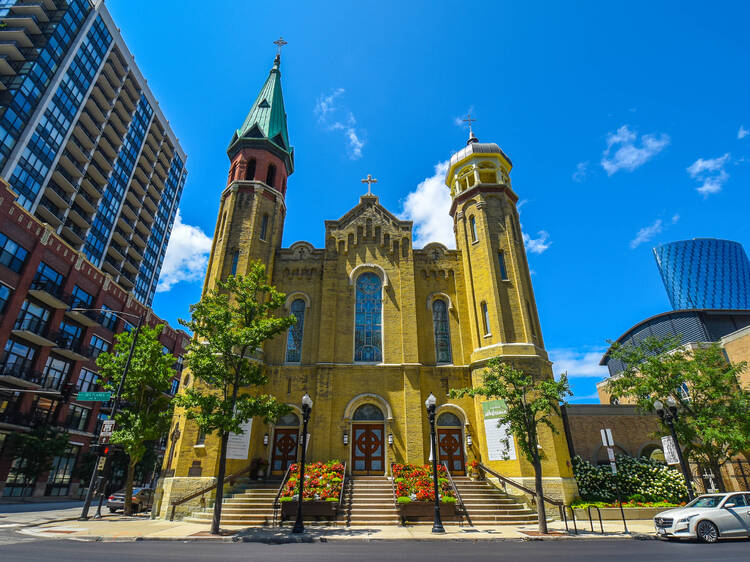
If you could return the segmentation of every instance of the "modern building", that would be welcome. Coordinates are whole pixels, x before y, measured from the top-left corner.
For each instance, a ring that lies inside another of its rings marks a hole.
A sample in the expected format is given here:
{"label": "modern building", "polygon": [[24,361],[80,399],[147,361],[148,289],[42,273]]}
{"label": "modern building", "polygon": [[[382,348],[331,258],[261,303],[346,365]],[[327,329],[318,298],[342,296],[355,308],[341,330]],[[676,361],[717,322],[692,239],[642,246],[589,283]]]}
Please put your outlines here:
{"label": "modern building", "polygon": [[[40,221],[16,201],[16,195],[0,180],[0,347],[3,351],[0,357],[0,496],[75,496],[78,489],[74,468],[88,448],[108,410],[108,404],[76,401],[76,393],[99,390],[96,360],[99,353],[111,350],[115,334],[130,328],[142,314],[148,325],[166,324],[109,275],[93,265],[83,253],[73,248],[48,224]],[[2,447],[9,433],[28,431],[38,423],[45,423],[65,430],[70,437],[66,454],[54,459],[52,470],[34,482],[24,481]],[[182,359],[189,337],[185,332],[165,326],[161,336],[164,350],[178,357],[171,394],[176,393],[181,380]],[[102,313],[70,310],[76,308],[101,309]],[[72,391],[72,400],[64,400],[65,389]],[[30,392],[40,389],[44,394]]]}
{"label": "modern building", "polygon": [[[264,345],[263,360],[270,381],[264,389],[289,405],[293,411],[274,423],[254,418],[243,453],[234,452],[227,466],[228,474],[242,469],[255,460],[268,463],[271,473],[281,477],[297,457],[299,447],[302,397],[307,391],[314,400],[307,457],[310,461],[345,460],[352,475],[386,476],[393,462],[427,463],[430,453],[430,430],[424,402],[431,392],[437,395],[438,455],[455,475],[465,474],[465,462],[475,459],[533,488],[533,470],[511,439],[505,447],[505,430],[496,422],[503,403],[470,398],[450,399],[448,390],[478,384],[489,359],[498,356],[539,377],[553,377],[544,345],[516,205],[518,199],[510,180],[511,161],[496,143],[480,143],[474,137],[451,158],[444,184],[452,196],[452,206],[445,219],[455,226],[457,250],[450,250],[438,242],[414,249],[412,222],[398,219],[368,190],[353,208],[337,220],[325,220],[325,245],[321,249],[301,240],[286,248],[281,245],[287,203],[292,204],[293,190],[286,180],[294,172],[294,152],[289,139],[281,86],[280,60],[278,56],[242,127],[234,132],[228,150],[231,171],[220,196],[220,206],[204,288],[209,291],[230,274],[245,274],[254,260],[263,262],[274,286],[287,295],[286,309],[298,318],[295,327]],[[216,477],[220,445],[218,435],[201,435],[196,425],[178,410],[174,418],[164,469],[162,508],[166,512],[170,502]],[[542,429],[541,441],[546,494],[568,500],[577,494],[560,418],[557,433]]]}
{"label": "modern building", "polygon": [[710,238],[696,238],[691,240],[678,241],[664,244],[653,249],[656,261],[673,310],[692,309],[750,309],[750,262],[741,244],[733,241]]}
{"label": "modern building", "polygon": [[187,172],[184,153],[102,0],[1,0],[0,9],[0,177],[6,179],[17,194],[19,204],[46,223],[74,250],[83,252],[90,263],[111,275],[116,282],[148,306],[152,301]]}

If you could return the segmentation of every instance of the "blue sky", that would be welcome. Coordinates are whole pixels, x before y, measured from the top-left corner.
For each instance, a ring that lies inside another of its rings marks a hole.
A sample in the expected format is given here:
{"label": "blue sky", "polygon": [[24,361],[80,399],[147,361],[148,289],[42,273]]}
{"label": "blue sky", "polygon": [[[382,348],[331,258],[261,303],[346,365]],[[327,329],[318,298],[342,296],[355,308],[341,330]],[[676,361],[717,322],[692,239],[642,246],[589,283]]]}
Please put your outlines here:
{"label": "blue sky", "polygon": [[338,218],[357,203],[367,172],[379,179],[375,191],[388,209],[415,220],[416,242],[450,237],[451,229],[439,166],[464,145],[467,133],[455,120],[469,111],[478,119],[473,130],[482,141],[497,142],[513,160],[512,185],[523,202],[521,216],[546,346],[559,370],[568,370],[578,402],[595,402],[595,384],[606,373],[597,364],[608,339],[615,339],[639,320],[670,309],[650,250],[656,243],[702,236],[722,237],[750,244],[747,216],[750,145],[748,6],[740,2],[543,2],[279,2],[109,0],[108,7],[188,155],[189,174],[154,310],[174,324],[199,297],[205,258],[228,168],[226,148],[266,77],[275,52],[272,41],[281,35],[290,42],[283,53],[282,74],[290,137],[296,151],[296,170],[289,182],[284,246],[303,239],[322,247],[325,220]]}

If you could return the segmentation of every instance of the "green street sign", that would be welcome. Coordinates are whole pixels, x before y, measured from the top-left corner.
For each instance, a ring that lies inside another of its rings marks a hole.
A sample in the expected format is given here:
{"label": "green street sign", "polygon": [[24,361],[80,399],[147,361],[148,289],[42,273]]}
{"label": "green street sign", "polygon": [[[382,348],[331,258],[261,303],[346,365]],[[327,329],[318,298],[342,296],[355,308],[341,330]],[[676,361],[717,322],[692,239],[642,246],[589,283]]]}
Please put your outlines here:
{"label": "green street sign", "polygon": [[81,392],[77,394],[77,401],[101,401],[106,402],[110,400],[111,396],[111,392]]}

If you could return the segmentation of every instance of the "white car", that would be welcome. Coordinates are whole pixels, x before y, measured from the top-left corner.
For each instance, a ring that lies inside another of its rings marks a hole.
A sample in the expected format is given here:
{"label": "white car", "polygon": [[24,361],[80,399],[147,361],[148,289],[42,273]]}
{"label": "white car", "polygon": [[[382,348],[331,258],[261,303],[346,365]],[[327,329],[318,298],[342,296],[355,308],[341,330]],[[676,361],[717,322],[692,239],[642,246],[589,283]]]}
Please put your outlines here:
{"label": "white car", "polygon": [[750,537],[750,492],[734,492],[730,493],[701,495],[683,507],[671,509],[657,514],[654,518],[657,535],[668,539],[681,538],[697,538],[700,542],[715,543],[719,538],[740,537]]}

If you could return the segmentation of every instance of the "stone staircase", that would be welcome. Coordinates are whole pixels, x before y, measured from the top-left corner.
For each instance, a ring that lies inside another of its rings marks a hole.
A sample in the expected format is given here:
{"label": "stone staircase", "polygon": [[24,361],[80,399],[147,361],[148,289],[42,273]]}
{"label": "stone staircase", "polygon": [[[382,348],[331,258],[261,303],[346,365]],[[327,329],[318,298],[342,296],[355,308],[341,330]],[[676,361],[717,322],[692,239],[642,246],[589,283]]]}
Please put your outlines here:
{"label": "stone staircase", "polygon": [[397,525],[401,523],[394,505],[392,486],[391,482],[386,476],[351,476],[344,500],[345,512],[339,515],[339,520],[349,526],[374,526]]}
{"label": "stone staircase", "polygon": [[468,518],[464,515],[464,522],[474,525],[523,524],[532,524],[538,521],[536,512],[528,509],[516,500],[484,481],[473,481],[467,477],[454,476],[453,481],[461,497]]}
{"label": "stone staircase", "polygon": [[[280,480],[252,483],[243,491],[227,494],[222,503],[221,525],[230,526],[256,526],[271,525],[273,521],[273,503],[281,483]],[[184,521],[194,523],[211,523],[213,516],[213,507],[208,507],[200,511],[194,512]]]}

